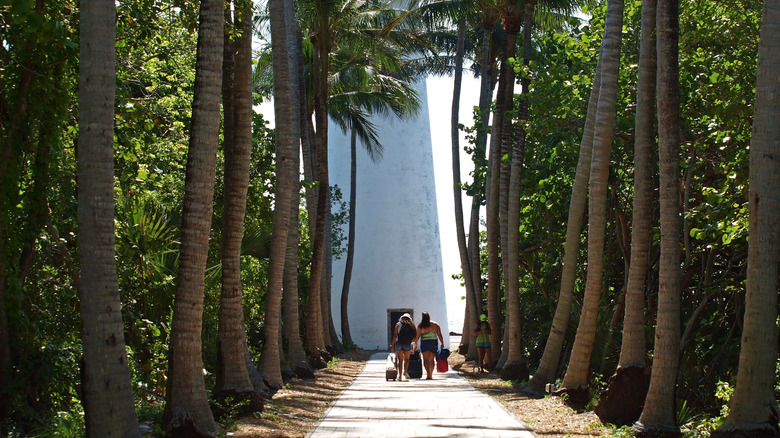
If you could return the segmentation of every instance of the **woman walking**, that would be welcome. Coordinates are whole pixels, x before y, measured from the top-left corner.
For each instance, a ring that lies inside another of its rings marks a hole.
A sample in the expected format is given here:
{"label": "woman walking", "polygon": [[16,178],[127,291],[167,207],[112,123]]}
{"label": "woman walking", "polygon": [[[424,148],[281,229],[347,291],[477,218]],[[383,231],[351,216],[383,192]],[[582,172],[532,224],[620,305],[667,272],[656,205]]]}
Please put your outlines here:
{"label": "woman walking", "polygon": [[423,312],[421,321],[417,328],[417,335],[414,341],[419,347],[423,357],[423,364],[426,371],[426,380],[432,380],[435,356],[438,349],[437,338],[443,347],[444,343],[439,324],[431,320],[428,312]]}
{"label": "woman walking", "polygon": [[410,355],[412,348],[411,344],[416,337],[416,329],[413,321],[408,313],[406,313],[399,318],[399,320],[396,325],[391,346],[394,350],[399,361],[398,366],[398,381],[409,380],[408,368]]}

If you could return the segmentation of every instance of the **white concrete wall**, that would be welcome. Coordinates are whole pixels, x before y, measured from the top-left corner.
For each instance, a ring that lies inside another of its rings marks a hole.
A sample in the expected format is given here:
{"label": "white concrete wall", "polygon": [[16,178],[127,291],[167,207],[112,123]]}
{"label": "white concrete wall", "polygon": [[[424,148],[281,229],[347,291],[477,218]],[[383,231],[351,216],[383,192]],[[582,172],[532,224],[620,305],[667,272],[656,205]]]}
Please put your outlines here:
{"label": "white concrete wall", "polygon": [[[359,143],[357,159],[356,240],[349,303],[350,330],[355,343],[365,349],[383,349],[388,347],[387,335],[388,309],[413,308],[413,317],[418,324],[423,311],[429,312],[432,319],[441,325],[445,343],[449,347],[448,335],[449,330],[439,231],[427,90],[424,81],[416,85],[422,101],[421,110],[414,119],[402,122],[393,116],[375,119],[384,151],[382,160],[375,164]],[[339,185],[348,203],[350,166],[349,137],[331,124],[329,131],[330,184]],[[332,285],[332,311],[336,328],[340,334],[340,303],[346,254],[341,259],[334,261]]]}

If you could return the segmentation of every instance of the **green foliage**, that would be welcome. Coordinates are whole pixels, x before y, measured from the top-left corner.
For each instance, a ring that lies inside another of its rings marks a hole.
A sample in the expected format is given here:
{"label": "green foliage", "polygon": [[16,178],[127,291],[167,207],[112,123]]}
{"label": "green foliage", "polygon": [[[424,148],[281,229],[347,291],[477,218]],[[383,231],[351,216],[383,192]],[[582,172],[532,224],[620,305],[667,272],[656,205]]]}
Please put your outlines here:
{"label": "green foliage", "polygon": [[341,340],[342,346],[348,351],[354,351],[359,349],[358,345],[351,341],[345,341],[342,335]]}
{"label": "green foliage", "polygon": [[335,369],[340,359],[337,357],[335,356],[328,362],[327,367],[327,368],[331,369]]}

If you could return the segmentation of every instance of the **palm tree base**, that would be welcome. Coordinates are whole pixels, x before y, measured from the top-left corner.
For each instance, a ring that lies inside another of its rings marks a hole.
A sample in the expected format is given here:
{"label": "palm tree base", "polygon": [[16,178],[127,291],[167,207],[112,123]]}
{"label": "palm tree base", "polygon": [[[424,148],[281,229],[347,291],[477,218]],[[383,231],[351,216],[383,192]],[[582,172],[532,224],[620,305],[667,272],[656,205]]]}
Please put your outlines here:
{"label": "palm tree base", "polygon": [[658,425],[649,425],[637,422],[632,426],[631,431],[634,437],[645,438],[677,438],[682,436],[681,432],[676,426]]}
{"label": "palm tree base", "polygon": [[722,426],[711,434],[711,438],[767,438],[780,436],[780,431],[778,428],[778,422],[777,418],[775,418],[764,424],[729,424]]}
{"label": "palm tree base", "polygon": [[500,377],[504,380],[508,380],[527,381],[529,377],[530,372],[528,367],[525,363],[519,362],[508,362],[501,368],[499,373]]}
{"label": "palm tree base", "polygon": [[619,367],[610,379],[606,390],[601,392],[598,402],[593,410],[602,422],[621,426],[626,425],[631,425],[640,418],[649,386],[649,375],[645,373],[644,367],[635,366]]}
{"label": "palm tree base", "polygon": [[251,389],[242,391],[230,390],[222,391],[214,396],[214,399],[211,404],[212,411],[219,422],[224,418],[237,414],[243,416],[263,412],[264,408],[265,397],[261,394]]}
{"label": "palm tree base", "polygon": [[583,411],[590,401],[590,392],[587,386],[579,386],[581,387],[561,388],[553,392],[552,395],[560,397],[566,405],[577,411]]}

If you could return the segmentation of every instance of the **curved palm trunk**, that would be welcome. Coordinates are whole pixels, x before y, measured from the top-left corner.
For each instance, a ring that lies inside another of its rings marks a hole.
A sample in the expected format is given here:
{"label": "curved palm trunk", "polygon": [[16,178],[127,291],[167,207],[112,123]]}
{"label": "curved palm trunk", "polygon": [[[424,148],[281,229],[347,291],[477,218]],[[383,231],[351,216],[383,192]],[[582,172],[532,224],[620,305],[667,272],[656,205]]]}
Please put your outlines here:
{"label": "curved palm trunk", "polygon": [[[460,155],[458,120],[459,120],[460,102],[462,83],[463,63],[466,25],[465,18],[461,17],[458,22],[457,47],[455,61],[453,96],[451,115],[451,141],[454,203],[455,213],[456,234],[461,264],[461,270],[465,286],[467,303],[476,303],[476,294],[471,269],[471,265],[466,238],[462,202],[462,192],[460,176]],[[477,326],[478,315],[468,310],[472,307],[467,305],[463,328],[463,337],[468,345],[474,344],[468,340],[473,337],[473,329]]]}
{"label": "curved palm trunk", "polygon": [[576,269],[583,219],[587,197],[588,183],[592,158],[593,136],[601,83],[601,61],[596,66],[586,117],[569,208],[561,283],[556,310],[540,364],[538,368],[523,391],[530,394],[538,394],[544,391],[545,385],[552,382],[556,379],[564,341],[570,317],[576,276]]}
{"label": "curved palm trunk", "polygon": [[[499,226],[493,233],[500,235],[506,300],[506,319],[507,343],[502,351],[497,367],[502,369],[502,378],[517,378],[514,371],[511,376],[503,369],[507,363],[519,364],[522,358],[522,348],[520,328],[520,308],[518,290],[518,240],[519,234],[516,226],[519,222],[519,180],[513,194],[518,196],[515,203],[511,201],[505,187],[511,189],[511,167],[507,168],[502,159],[504,152],[512,147],[514,132],[511,117],[506,114],[513,110],[514,85],[515,79],[514,70],[508,63],[508,58],[515,58],[517,34],[520,26],[519,16],[513,13],[504,17],[504,46],[493,127],[493,140],[491,144],[491,157],[492,167],[491,180],[488,202],[488,242],[490,246],[491,239],[490,224]],[[491,274],[498,274],[498,267],[489,268],[489,289],[491,282]],[[498,204],[493,212],[498,218],[490,216],[492,203],[491,198]],[[489,253],[489,263],[497,258],[498,248],[492,249],[489,245],[489,251],[493,249],[496,253],[495,258]],[[513,231],[509,215],[512,207],[515,226]],[[518,167],[517,157],[513,153],[511,163]],[[500,278],[496,275],[495,281],[500,283]]]}
{"label": "curved palm trunk", "polygon": [[292,3],[281,0],[270,0],[269,5],[273,45],[274,93],[274,110],[278,121],[276,137],[277,150],[276,187],[275,208],[273,218],[273,232],[270,252],[268,290],[266,299],[265,332],[266,343],[264,347],[262,368],[268,375],[268,381],[281,388],[282,380],[280,367],[279,346],[281,323],[281,310],[282,288],[293,192],[298,189],[296,149],[300,147],[300,115],[298,107],[298,57],[294,17]]}
{"label": "curved palm trunk", "polygon": [[[292,193],[293,197],[290,206],[290,222],[283,282],[283,319],[284,337],[287,347],[287,358],[291,365],[308,367],[300,335],[298,280],[299,257],[298,253],[299,239],[299,213],[300,192],[296,190]],[[292,161],[299,162],[300,157]]]}
{"label": "curved palm trunk", "polygon": [[652,155],[654,140],[655,109],[656,55],[655,26],[656,0],[644,0],[642,6],[642,23],[637,100],[634,193],[632,222],[631,263],[626,294],[626,300],[622,344],[619,367],[645,367],[644,296],[649,255],[653,190],[654,192]]}
{"label": "curved palm trunk", "polygon": [[81,61],[79,85],[80,130],[78,156],[78,238],[82,276],[79,290],[83,335],[83,357],[82,382],[87,437],[119,436],[124,437],[141,437],[134,408],[130,371],[128,367],[115,258],[113,179],[113,132],[115,69],[115,6],[111,1],[82,0],[81,5]]}
{"label": "curved palm trunk", "polygon": [[780,126],[776,117],[780,112],[780,85],[777,80],[780,75],[780,3],[765,1],[759,49],[754,122],[750,150],[750,192],[749,196],[750,214],[748,266],[744,323],[736,387],[729,403],[729,412],[725,424],[719,428],[717,436],[778,436],[778,411],[773,389],[777,354],[777,338],[776,321],[777,315],[778,261],[780,257],[780,158]]}
{"label": "curved palm trunk", "polygon": [[657,7],[658,98],[661,230],[659,277],[658,315],[650,386],[642,414],[633,429],[642,435],[663,434],[679,434],[675,412],[675,388],[678,366],[680,334],[681,221],[680,190],[680,151],[679,122],[680,114],[678,49],[679,27],[678,0],[659,0]]}
{"label": "curved palm trunk", "polygon": [[320,285],[321,289],[322,315],[323,330],[322,334],[325,347],[336,347],[337,339],[335,336],[335,328],[333,324],[331,308],[332,250],[332,225],[331,202],[330,190],[328,190],[326,200],[326,216],[324,240],[324,248],[322,276]]}
{"label": "curved palm trunk", "polygon": [[601,82],[594,133],[593,150],[589,183],[588,266],[584,302],[570,361],[562,384],[569,396],[569,402],[575,405],[589,401],[589,395],[587,390],[591,356],[595,339],[599,302],[602,288],[604,245],[606,222],[606,200],[611,146],[613,133],[618,84],[623,8],[623,0],[610,0],[608,4],[605,34],[601,50],[602,65]]}
{"label": "curved palm trunk", "polygon": [[348,238],[344,277],[340,305],[342,339],[345,344],[353,344],[349,327],[348,312],[348,302],[351,277],[354,259],[355,229],[356,193],[357,140],[357,134],[354,129],[351,134],[350,149],[351,157],[349,211]]}
{"label": "curved palm trunk", "polygon": [[[317,192],[317,204],[315,226],[312,241],[312,256],[306,326],[305,346],[309,354],[315,354],[325,347],[323,333],[321,293],[321,284],[324,265],[325,247],[325,232],[327,215],[326,208],[329,188],[327,138],[327,80],[329,69],[328,54],[329,35],[320,35],[317,44],[317,68],[315,94],[316,113],[316,138],[315,147],[317,156],[316,169],[318,187]],[[327,28],[327,18],[321,18],[324,24],[320,26],[321,30]]]}
{"label": "curved palm trunk", "polygon": [[[290,204],[290,221],[286,253],[283,283],[283,321],[284,337],[287,347],[287,359],[295,367],[303,367],[310,370],[301,339],[300,330],[298,272],[299,266],[299,235],[300,199],[300,176],[297,172],[296,185],[291,194],[292,198]],[[302,74],[300,70],[302,59],[300,34],[296,32],[296,46],[298,50],[298,63],[297,76],[299,95],[299,127],[303,127],[305,123],[305,91]],[[294,155],[292,160],[296,169],[300,168],[301,147],[297,147],[292,151]],[[305,143],[305,130],[301,129],[301,144]]]}
{"label": "curved palm trunk", "polygon": [[223,50],[224,2],[220,0],[203,0],[201,4],[198,46],[190,141],[186,173],[180,260],[169,349],[169,375],[163,423],[167,433],[210,436],[216,434],[216,425],[208,404],[203,375],[201,336],[205,275],[212,216],[217,147],[219,135],[220,112],[219,108]]}
{"label": "curved palm trunk", "polygon": [[[252,139],[252,101],[251,6],[248,2],[241,10],[241,21],[236,24],[242,32],[236,43],[234,77],[223,78],[223,84],[227,82],[229,91],[233,91],[232,99],[225,99],[224,188],[224,199],[222,255],[222,291],[220,301],[216,382],[215,393],[221,395],[251,391],[252,387],[244,358],[245,325],[243,316],[241,274],[241,244],[243,235],[250,170]],[[231,65],[230,53],[225,53],[224,65]],[[235,111],[229,111],[230,103],[235,104]],[[233,135],[227,135],[229,128],[235,129]],[[229,86],[232,78],[235,87]]]}
{"label": "curved palm trunk", "polygon": [[655,104],[655,76],[656,66],[655,43],[655,26],[656,0],[643,0],[642,15],[636,122],[634,191],[630,264],[625,299],[625,308],[621,351],[618,368],[610,380],[608,390],[601,393],[595,412],[602,421],[614,424],[631,424],[639,418],[647,391],[647,379],[644,372],[645,360],[644,299],[651,234],[652,200],[654,187],[652,153],[654,140]]}

